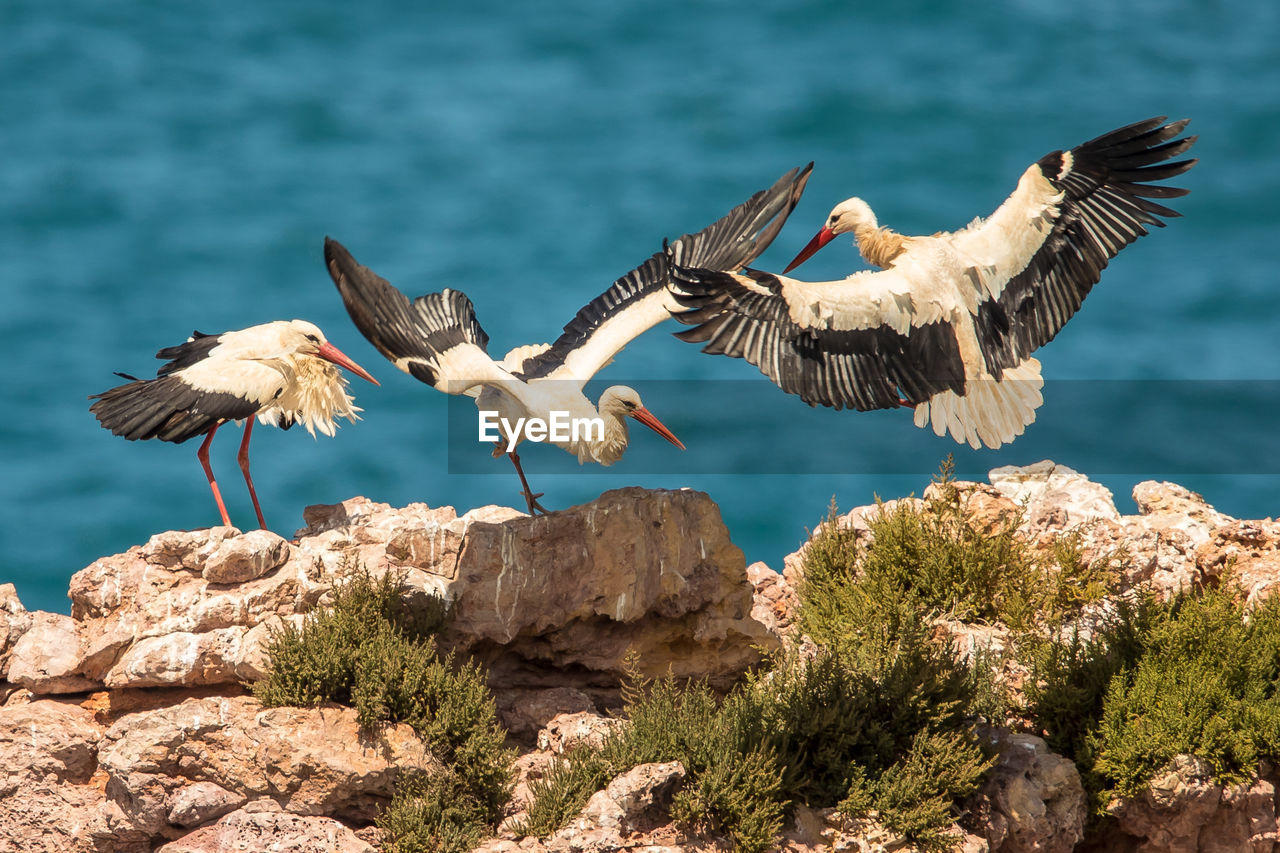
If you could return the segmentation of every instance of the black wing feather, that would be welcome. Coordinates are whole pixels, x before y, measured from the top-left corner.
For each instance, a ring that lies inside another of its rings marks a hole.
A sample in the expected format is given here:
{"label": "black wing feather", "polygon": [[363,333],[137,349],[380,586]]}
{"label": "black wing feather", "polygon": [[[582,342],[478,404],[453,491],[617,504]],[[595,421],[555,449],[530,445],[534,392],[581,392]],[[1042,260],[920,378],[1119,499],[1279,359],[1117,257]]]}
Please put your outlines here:
{"label": "black wing feather", "polygon": [[1188,150],[1198,137],[1177,138],[1189,121],[1166,122],[1166,117],[1156,117],[1112,131],[1071,150],[1069,161],[1061,151],[1052,152],[1037,162],[1045,178],[1064,193],[1060,214],[1050,234],[1025,269],[1008,281],[997,300],[980,303],[976,323],[988,371],[998,378],[1002,370],[1017,365],[1054,337],[1081,305],[1111,258],[1126,246],[1148,233],[1147,226],[1164,227],[1163,218],[1178,217],[1180,213],[1148,199],[1181,197],[1189,190],[1150,183],[1182,175],[1198,161],[1191,159],[1166,162]]}
{"label": "black wing feather", "polygon": [[527,380],[546,376],[562,365],[569,353],[587,341],[595,330],[633,303],[670,285],[672,264],[720,270],[738,270],[756,258],[771,244],[799,200],[813,167],[811,162],[805,168],[788,171],[769,189],[758,192],[711,225],[696,233],[683,235],[625,275],[580,310],[546,351],[525,361],[519,376]]}
{"label": "black wing feather", "polygon": [[678,301],[689,309],[674,316],[681,322],[695,326],[676,335],[686,341],[704,343],[703,352],[742,358],[755,365],[785,392],[798,395],[809,405],[866,411],[922,402],[945,389],[963,393],[964,375],[954,330],[944,322],[914,328],[905,336],[887,326],[855,330],[829,330],[801,327],[791,319],[779,279],[771,274],[749,269],[743,273],[761,286],[763,292],[749,288],[726,272],[676,266],[673,273]]}
{"label": "black wing feather", "polygon": [[201,391],[186,383],[179,376],[163,375],[154,379],[133,381],[88,398],[96,401],[89,408],[104,428],[129,440],[157,439],[178,443],[206,433],[224,421],[244,419],[253,416],[260,407],[258,403],[232,394]]}
{"label": "black wing feather", "polygon": [[470,343],[487,352],[488,337],[477,321],[473,305],[464,293],[450,289],[420,296],[411,303],[406,295],[368,268],[357,262],[348,250],[337,241],[326,236],[324,246],[326,265],[353,322],[368,341],[392,362],[407,358],[406,371],[421,381],[434,385],[438,376],[437,357],[460,343]]}

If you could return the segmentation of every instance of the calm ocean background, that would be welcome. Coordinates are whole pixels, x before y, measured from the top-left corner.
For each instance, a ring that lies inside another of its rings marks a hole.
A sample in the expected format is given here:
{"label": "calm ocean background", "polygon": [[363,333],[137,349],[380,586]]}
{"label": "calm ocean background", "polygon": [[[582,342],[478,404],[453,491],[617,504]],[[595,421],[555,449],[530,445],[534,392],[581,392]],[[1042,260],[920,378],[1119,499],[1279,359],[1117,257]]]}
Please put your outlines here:
{"label": "calm ocean background", "polygon": [[[497,355],[518,344],[551,340],[580,306],[675,235],[701,228],[791,167],[817,161],[805,198],[760,266],[777,270],[808,240],[834,202],[857,193],[889,224],[911,234],[953,228],[994,209],[1034,159],[1148,115],[1191,116],[1200,164],[1184,178],[1183,219],[1124,251],[1060,337],[1041,351],[1048,400],[1026,436],[1000,452],[974,452],[911,426],[909,412],[851,413],[814,410],[770,387],[747,363],[701,355],[659,328],[632,344],[588,391],[618,382],[640,383],[648,404],[689,446],[683,455],[643,430],[633,430],[633,452],[614,468],[578,467],[553,448],[525,452],[548,507],[569,507],[617,486],[692,487],[710,492],[747,557],[778,566],[835,498],[842,508],[922,489],[944,455],[955,450],[962,474],[1051,457],[1109,485],[1123,511],[1136,481],[1174,478],[1237,517],[1280,513],[1280,373],[1280,5],[1242,0],[1096,0],[974,3],[708,2],[415,3],[197,4],[8,1],[0,53],[0,360],[6,373],[0,400],[0,582],[14,582],[26,607],[67,611],[66,584],[73,571],[167,529],[206,527],[218,518],[195,455],[197,444],[127,443],[97,426],[85,397],[117,383],[112,370],[152,376],[155,351],[199,330],[213,333],[276,319],[308,318],[384,384],[352,383],[365,418],[328,439],[262,428],[254,433],[253,473],[269,524],[287,537],[301,524],[301,508],[362,494],[383,502],[473,505],[520,502],[508,462],[448,449],[448,399],[393,369],[353,328],[322,265],[322,238],[328,233],[411,295],[453,286],[471,296]],[[234,460],[239,434],[230,427],[213,443],[213,462],[234,520],[249,528],[253,515]],[[806,278],[835,278],[854,269],[857,251],[842,239],[804,267]]]}

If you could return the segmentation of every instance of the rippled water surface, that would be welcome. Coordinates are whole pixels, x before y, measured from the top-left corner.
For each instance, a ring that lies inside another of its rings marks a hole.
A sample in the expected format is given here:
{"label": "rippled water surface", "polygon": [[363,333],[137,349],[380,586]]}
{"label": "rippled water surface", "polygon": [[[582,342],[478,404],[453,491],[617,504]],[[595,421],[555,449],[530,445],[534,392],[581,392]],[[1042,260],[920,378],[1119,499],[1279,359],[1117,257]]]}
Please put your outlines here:
{"label": "rippled water surface", "polygon": [[[162,529],[206,526],[218,518],[191,444],[127,443],[96,426],[85,398],[114,384],[113,370],[150,375],[153,352],[188,336],[296,316],[310,319],[385,384],[355,388],[365,419],[328,439],[264,429],[254,433],[254,477],[270,524],[286,536],[301,525],[301,508],[361,494],[386,502],[470,505],[520,500],[506,461],[452,459],[447,398],[391,368],[351,326],[321,263],[326,233],[413,295],[450,286],[470,294],[495,351],[553,338],[575,310],[671,237],[703,226],[792,166],[817,161],[806,197],[761,266],[777,270],[810,237],[834,202],[856,193],[874,205],[882,222],[912,233],[955,228],[997,206],[1029,162],[1122,124],[1156,114],[1192,117],[1200,165],[1184,178],[1183,219],[1122,253],[1069,326],[1041,353],[1049,399],[1026,437],[1005,450],[959,453],[963,474],[1052,456],[1112,486],[1123,509],[1133,483],[1150,477],[1178,479],[1234,516],[1275,516],[1280,494],[1276,437],[1280,243],[1280,6],[1247,2],[767,3],[395,3],[207,6],[9,2],[0,62],[0,269],[3,382],[0,581],[14,581],[26,606],[65,610],[68,576],[100,555],[120,551]],[[551,448],[526,452],[550,506],[569,506],[621,485],[692,486],[712,493],[746,556],[779,565],[835,498],[844,507],[921,488],[954,444],[911,427],[909,412],[847,413],[813,410],[765,385],[749,364],[700,355],[659,328],[634,343],[588,390],[617,382],[654,383],[645,400],[688,444],[683,456],[651,435],[632,433],[636,452],[611,469],[560,467]],[[230,427],[212,449],[233,518],[248,527],[253,514],[233,460],[239,436]],[[838,277],[858,262],[843,240],[804,267],[809,278]]]}

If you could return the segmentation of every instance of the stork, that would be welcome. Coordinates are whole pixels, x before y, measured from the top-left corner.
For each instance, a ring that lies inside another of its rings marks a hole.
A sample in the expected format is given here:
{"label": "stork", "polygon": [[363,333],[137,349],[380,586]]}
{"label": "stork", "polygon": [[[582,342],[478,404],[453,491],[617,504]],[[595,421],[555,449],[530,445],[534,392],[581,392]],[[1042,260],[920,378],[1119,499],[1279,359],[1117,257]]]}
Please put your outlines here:
{"label": "stork", "polygon": [[[706,343],[702,351],[746,359],[781,388],[812,405],[865,410],[913,406],[915,424],[974,447],[997,447],[1023,433],[1042,401],[1041,364],[1031,353],[1051,340],[1079,308],[1110,259],[1152,227],[1181,214],[1152,200],[1184,196],[1188,190],[1155,183],[1185,173],[1197,160],[1173,160],[1193,145],[1195,136],[1176,139],[1188,122],[1157,117],[1125,126],[1066,151],[1052,151],[1025,170],[1011,196],[987,219],[978,218],[962,230],[910,237],[879,226],[870,207],[856,196],[838,204],[813,238],[780,275],[749,269],[740,274],[719,270],[676,269],[674,277],[684,309],[676,318],[695,327],[677,334],[686,341]],[[858,271],[839,281],[805,282],[785,276],[835,237],[851,232],[864,259],[881,270]]]}
{"label": "stork", "polygon": [[316,430],[333,437],[338,416],[354,421],[359,411],[346,389],[348,383],[339,366],[377,385],[377,380],[325,339],[320,329],[307,321],[276,321],[215,335],[196,332],[185,343],[159,350],[155,357],[166,360],[153,379],[141,380],[124,373],[116,374],[132,381],[91,397],[90,409],[104,428],[129,440],[159,439],[177,444],[202,434],[205,438],[196,454],[206,475],[224,525],[232,525],[208,459],[208,449],[218,428],[227,421],[246,420],[238,458],[261,529],[267,528],[249,471],[248,448],[255,416],[260,423],[286,429],[300,422],[314,438]]}
{"label": "stork", "polygon": [[[516,347],[499,362],[487,355],[488,336],[479,325],[470,299],[458,290],[446,289],[413,300],[356,260],[339,242],[325,238],[326,265],[357,328],[380,352],[402,370],[442,392],[472,396],[481,412],[492,412],[509,424],[528,417],[547,421],[559,411],[569,420],[599,418],[604,430],[564,437],[548,436],[549,442],[576,456],[580,464],[589,461],[608,466],[619,460],[629,444],[626,417],[634,418],[683,450],[685,446],[644,406],[637,391],[623,385],[607,388],[594,406],[582,392],[586,383],[634,338],[680,309],[669,290],[671,267],[677,262],[716,269],[738,270],[768,247],[799,199],[813,164],[802,169],[794,169],[705,229],[670,243],[581,309],[553,343]],[[493,451],[494,458],[506,453],[518,473],[529,514],[546,513],[525,477],[515,446],[527,435],[506,431]]]}

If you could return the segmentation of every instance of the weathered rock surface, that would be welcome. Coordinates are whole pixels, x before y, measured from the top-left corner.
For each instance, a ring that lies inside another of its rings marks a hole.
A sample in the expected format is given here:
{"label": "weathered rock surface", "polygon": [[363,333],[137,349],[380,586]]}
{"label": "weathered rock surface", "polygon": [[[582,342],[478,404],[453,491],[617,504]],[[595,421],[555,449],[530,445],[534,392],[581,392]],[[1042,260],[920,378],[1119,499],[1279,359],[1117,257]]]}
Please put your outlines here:
{"label": "weathered rock surface", "polygon": [[230,851],[289,851],[293,853],[376,853],[377,848],[357,836],[353,830],[338,821],[326,817],[304,816],[280,812],[239,810],[228,815],[217,822],[157,848],[156,853],[226,853]]}
{"label": "weathered rock surface", "polygon": [[1050,751],[1043,740],[1031,735],[997,731],[995,738],[999,753],[996,766],[981,791],[993,805],[986,829],[987,840],[993,853],[1068,853],[1083,837],[1087,811],[1085,795],[1078,771],[1071,761]]}
{"label": "weathered rock surface", "polygon": [[1118,832],[1111,842],[1117,844],[1138,842],[1135,848],[1143,853],[1272,853],[1277,845],[1276,775],[1269,771],[1251,784],[1224,786],[1214,782],[1209,765],[1194,756],[1180,755],[1135,798],[1114,803],[1109,810],[1116,819]]}
{"label": "weathered rock surface", "polygon": [[[263,673],[268,635],[286,624],[299,625],[352,563],[403,574],[411,597],[445,596],[456,608],[441,643],[487,663],[501,719],[523,748],[507,828],[527,809],[530,788],[567,749],[599,741],[621,723],[601,712],[613,707],[624,654],[635,648],[649,676],[671,672],[726,684],[758,659],[759,650],[797,639],[794,616],[804,548],[785,559],[781,575],[758,563],[748,568],[708,497],[696,492],[623,489],[583,506],[536,518],[498,506],[463,513],[417,504],[397,509],[362,498],[307,509],[295,539],[225,527],[162,533],[120,555],[99,559],[72,578],[72,615],[26,612],[9,584],[0,589],[0,849],[81,853],[202,853],[226,850],[377,851],[380,836],[367,825],[391,793],[396,771],[438,766],[405,725],[361,733],[350,708],[263,709],[242,687]],[[1076,537],[1085,560],[1125,558],[1125,582],[1167,592],[1234,573],[1254,601],[1272,593],[1280,579],[1280,523],[1230,519],[1175,483],[1139,483],[1134,490],[1137,515],[1120,515],[1107,490],[1067,468],[1046,462],[991,473],[991,484],[957,483],[970,519],[992,529],[1017,516],[1020,535],[1041,548],[1067,533]],[[1113,805],[1115,850],[1277,850],[1276,775],[1269,769],[1250,786],[1218,786],[1196,760],[1183,756],[1138,798]],[[969,852],[1070,851],[1082,838],[1084,803],[1076,768],[1035,737],[995,730],[998,764],[978,796],[968,831],[954,827],[958,849]],[[724,837],[693,837],[670,821],[669,802],[686,774],[675,764],[638,767],[612,780],[564,830],[544,840],[504,835],[481,846],[492,851],[730,850]],[[870,819],[850,823],[835,811],[799,808],[785,830],[781,850],[907,851],[910,845]],[[938,624],[967,653],[1000,648],[1009,640],[1003,627]],[[857,507],[836,520],[866,538],[878,506]]]}
{"label": "weathered rock surface", "polygon": [[760,658],[757,648],[777,641],[750,616],[753,600],[741,552],[730,540],[715,504],[701,492],[625,489],[607,492],[594,502],[535,519],[502,507],[485,507],[458,516],[451,507],[433,509],[417,503],[399,510],[361,498],[306,510],[307,524],[293,544],[268,531],[239,532],[228,527],[162,533],[122,554],[100,559],[72,577],[72,615],[26,614],[14,598],[4,613],[1,653],[11,646],[7,679],[40,694],[79,692],[99,688],[232,684],[261,675],[267,623],[293,620],[317,603],[349,564],[360,563],[373,572],[401,571],[416,595],[439,595],[455,604],[455,615],[440,642],[486,662],[497,684],[534,687],[561,687],[565,670],[576,670],[575,686],[616,683],[627,650],[636,650],[648,674],[694,675],[725,683]]}

